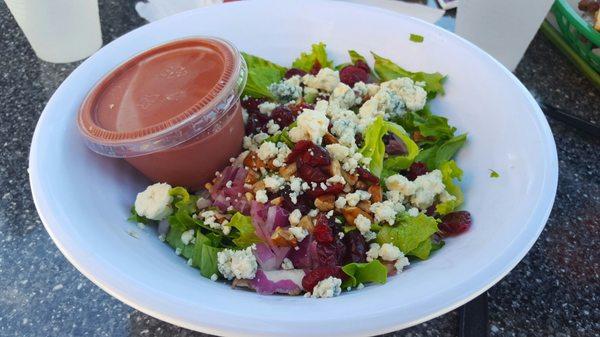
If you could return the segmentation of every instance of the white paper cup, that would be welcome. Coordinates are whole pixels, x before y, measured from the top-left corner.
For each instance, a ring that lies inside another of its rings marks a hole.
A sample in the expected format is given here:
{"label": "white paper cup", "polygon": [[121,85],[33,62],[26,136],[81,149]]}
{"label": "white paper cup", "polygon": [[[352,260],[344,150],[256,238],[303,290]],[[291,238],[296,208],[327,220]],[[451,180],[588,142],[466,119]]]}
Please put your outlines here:
{"label": "white paper cup", "polygon": [[38,57],[45,61],[55,63],[65,63],[79,60],[88,57],[102,46],[102,38],[101,34],[97,0],[4,0],[29,42]]}
{"label": "white paper cup", "polygon": [[527,48],[548,12],[554,0],[460,0],[457,14],[456,33],[472,42],[493,56],[502,63],[510,70],[514,70],[523,56]]}

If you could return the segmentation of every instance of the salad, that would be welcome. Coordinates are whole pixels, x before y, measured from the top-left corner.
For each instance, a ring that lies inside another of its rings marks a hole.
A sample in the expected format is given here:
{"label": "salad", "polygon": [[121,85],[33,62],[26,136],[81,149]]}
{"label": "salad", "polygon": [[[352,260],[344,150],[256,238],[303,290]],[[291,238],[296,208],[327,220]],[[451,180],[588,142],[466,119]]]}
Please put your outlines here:
{"label": "salad", "polygon": [[466,141],[466,134],[459,134],[446,118],[432,114],[427,104],[437,96],[444,94],[444,76],[438,73],[412,72],[373,52],[374,66],[369,66],[365,57],[351,50],[349,63],[337,65],[328,57],[324,43],[319,43],[298,57],[288,68],[254,55],[242,54],[248,66],[248,77],[242,101],[246,133],[243,143],[244,150],[197,193],[163,183],[153,184],[137,195],[130,220],[139,223],[158,225],[158,236],[204,276],[214,281],[223,280],[231,281],[233,286],[251,289],[261,294],[286,294],[318,298],[338,296],[341,292],[361,288],[368,283],[386,283],[387,277],[403,272],[412,262],[427,259],[444,245],[444,238],[462,233],[471,226],[471,214],[459,209],[464,199],[458,183],[463,173],[453,158]]}

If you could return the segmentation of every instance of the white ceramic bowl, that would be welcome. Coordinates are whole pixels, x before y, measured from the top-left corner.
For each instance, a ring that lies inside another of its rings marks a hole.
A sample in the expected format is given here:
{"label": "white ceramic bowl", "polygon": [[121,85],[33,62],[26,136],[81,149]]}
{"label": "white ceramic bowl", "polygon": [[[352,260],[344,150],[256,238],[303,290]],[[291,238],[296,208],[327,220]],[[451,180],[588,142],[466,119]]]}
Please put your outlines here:
{"label": "white ceramic bowl", "polygon": [[[470,300],[496,283],[516,265],[537,239],[551,210],[557,183],[557,157],[552,135],[545,119],[533,98],[514,76],[484,52],[458,37],[432,25],[388,11],[340,2],[288,1],[273,0],[232,3],[183,13],[139,28],[110,43],[76,69],[53,95],[39,120],[32,143],[30,158],[30,178],[35,203],[46,228],[61,251],[76,268],[105,291],[129,305],[155,317],[187,328],[220,335],[303,336],[350,336],[382,333],[407,327],[442,314]],[[130,204],[147,182],[123,161],[101,157],[89,151],[79,137],[75,121],[76,112],[88,90],[107,72],[134,54],[171,39],[198,34],[223,37],[235,43],[240,49],[287,65],[314,42],[324,41],[337,63],[347,61],[346,50],[355,49],[366,55],[371,50],[390,58],[408,69],[441,72],[448,75],[446,95],[433,101],[433,112],[447,116],[462,131],[470,132],[468,144],[456,159],[465,172],[466,209],[472,212],[475,224],[467,234],[448,240],[446,246],[427,261],[413,264],[410,268],[384,285],[371,286],[330,299],[317,300],[300,297],[262,296],[249,292],[232,290],[229,286],[206,279],[158,239],[153,229],[140,230],[126,221]],[[421,45],[408,40],[411,33],[423,35],[426,39]],[[491,180],[489,168],[498,171],[501,178]],[[138,232],[138,239],[127,234],[131,231]]]}

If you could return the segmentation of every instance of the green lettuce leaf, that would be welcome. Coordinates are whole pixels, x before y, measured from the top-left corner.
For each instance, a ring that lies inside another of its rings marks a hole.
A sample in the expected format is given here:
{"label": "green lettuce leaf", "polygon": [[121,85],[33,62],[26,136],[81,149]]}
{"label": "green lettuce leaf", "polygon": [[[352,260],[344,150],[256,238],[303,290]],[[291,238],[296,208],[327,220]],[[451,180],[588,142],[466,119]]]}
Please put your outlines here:
{"label": "green lettuce leaf", "polygon": [[263,242],[256,234],[255,228],[253,224],[250,216],[245,216],[237,211],[231,219],[228,225],[236,229],[240,233],[237,237],[232,240],[238,248],[245,248],[255,243]]}
{"label": "green lettuce leaf", "polygon": [[344,289],[348,287],[356,287],[360,283],[376,282],[382,284],[386,283],[387,279],[387,269],[379,260],[375,260],[368,263],[351,263],[342,267],[343,272],[349,276],[342,284],[342,288]]}
{"label": "green lettuce leaf", "polygon": [[377,235],[377,242],[380,244],[387,243],[391,243],[398,247],[405,255],[415,256],[422,259],[426,259],[429,255],[432,246],[422,242],[430,241],[430,237],[438,231],[438,220],[421,213],[416,217],[412,217],[405,213],[400,213],[397,218],[395,226],[382,226]]}
{"label": "green lettuce leaf", "polygon": [[424,41],[424,37],[422,35],[414,34],[410,34],[410,41],[417,43],[422,43]]}
{"label": "green lettuce leaf", "polygon": [[310,72],[316,62],[319,62],[322,68],[333,68],[333,61],[329,60],[327,54],[326,50],[326,46],[323,42],[316,44],[312,45],[310,53],[303,53],[293,62],[292,67],[303,70],[307,72]]}
{"label": "green lettuce leaf", "polygon": [[354,64],[358,61],[363,61],[361,62],[367,63],[366,58],[357,52],[353,50],[349,50],[348,52],[351,60],[351,63]]}
{"label": "green lettuce leaf", "polygon": [[444,94],[443,83],[446,77],[439,73],[412,72],[408,71],[397,65],[390,60],[382,57],[372,52],[372,54],[375,60],[374,70],[381,80],[382,81],[388,81],[400,77],[408,77],[417,82],[425,82],[425,86],[424,88],[427,92],[430,99],[435,97],[438,94]]}
{"label": "green lettuce leaf", "polygon": [[370,172],[379,177],[383,168],[383,163],[385,152],[385,145],[382,139],[383,136],[387,133],[386,126],[382,117],[378,116],[375,121],[368,126],[365,131],[363,136],[364,142],[363,146],[360,150],[360,153],[365,157],[371,158],[370,167]]}
{"label": "green lettuce leaf", "polygon": [[406,155],[402,155],[391,156],[384,160],[383,165],[383,172],[381,176],[385,178],[390,175],[394,174],[401,170],[406,169],[413,163],[420,150],[417,144],[413,141],[402,127],[392,122],[385,122],[388,132],[392,132],[402,140],[406,146],[408,152]]}
{"label": "green lettuce leaf", "polygon": [[293,123],[286,127],[282,130],[270,136],[263,141],[264,142],[266,141],[275,143],[282,142],[286,144],[289,148],[293,148],[294,147],[294,143],[293,142],[289,136],[289,130],[297,125],[296,121],[293,122]]}
{"label": "green lettuce leaf", "polygon": [[213,238],[212,241],[210,237],[203,235],[200,231],[196,231],[196,241],[192,249],[192,253],[190,257],[192,260],[192,266],[200,269],[200,273],[205,277],[210,278],[214,274],[218,273],[217,253],[223,249],[221,248],[217,248]]}
{"label": "green lettuce leaf", "polygon": [[248,73],[246,85],[242,94],[250,97],[275,99],[274,95],[268,89],[270,84],[281,81],[287,69],[260,57],[241,52],[248,68]]}
{"label": "green lettuce leaf", "polygon": [[[409,167],[419,153],[419,148],[415,142],[411,139],[402,127],[392,122],[384,121],[382,117],[378,116],[376,120],[367,127],[364,134],[364,144],[360,151],[363,156],[371,158],[370,167],[370,171],[378,177],[384,177],[398,171]],[[398,136],[405,144],[408,151],[407,155],[401,156],[391,156],[385,160],[385,144],[382,137],[389,132],[391,132]]]}
{"label": "green lettuce leaf", "polygon": [[443,163],[438,167],[442,173],[442,180],[445,186],[448,193],[456,197],[456,199],[448,201],[441,203],[436,206],[436,212],[442,215],[448,214],[458,208],[464,201],[464,197],[461,188],[456,183],[455,185],[454,179],[458,179],[460,181],[462,178],[463,172],[452,159]]}
{"label": "green lettuce leaf", "polygon": [[441,164],[453,158],[457,151],[465,144],[467,135],[465,133],[445,141],[443,141],[421,151],[415,160],[426,164],[429,169],[432,170],[439,168]]}
{"label": "green lettuce leaf", "polygon": [[135,210],[135,206],[132,206],[130,210],[130,216],[127,220],[131,222],[137,223],[148,224],[152,222],[153,220],[148,219],[145,217],[138,215],[136,211]]}

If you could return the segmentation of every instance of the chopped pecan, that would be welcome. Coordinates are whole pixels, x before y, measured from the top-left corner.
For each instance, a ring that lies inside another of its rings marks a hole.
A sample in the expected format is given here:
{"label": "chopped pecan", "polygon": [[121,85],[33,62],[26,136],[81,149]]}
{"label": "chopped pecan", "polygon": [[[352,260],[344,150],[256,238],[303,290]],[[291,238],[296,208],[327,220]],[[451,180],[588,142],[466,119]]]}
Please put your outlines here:
{"label": "chopped pecan", "polygon": [[327,212],[334,209],[335,197],[334,195],[330,194],[326,194],[320,196],[316,198],[314,204],[316,208],[323,212]]}
{"label": "chopped pecan", "polygon": [[354,186],[358,181],[358,175],[354,174],[347,173],[346,171],[342,171],[341,174],[342,176],[349,185]]}
{"label": "chopped pecan", "polygon": [[354,225],[354,222],[356,218],[360,214],[361,214],[366,217],[370,220],[372,221],[373,219],[371,215],[358,207],[347,207],[342,210],[343,215],[346,221],[349,225]]}
{"label": "chopped pecan", "polygon": [[357,205],[357,207],[366,212],[370,212],[371,202],[368,200],[361,200]]}
{"label": "chopped pecan", "polygon": [[305,229],[310,233],[312,233],[314,228],[314,225],[312,219],[307,215],[301,218],[299,223],[297,227],[301,227]]}
{"label": "chopped pecan", "polygon": [[269,202],[272,203],[270,204],[278,206],[279,205],[283,202],[284,198],[280,196],[280,197],[275,198]]}
{"label": "chopped pecan", "polygon": [[328,132],[326,132],[323,136],[323,144],[326,145],[337,143],[338,143],[338,141],[336,137],[330,133]]}
{"label": "chopped pecan", "polygon": [[287,180],[297,172],[297,164],[294,162],[290,164],[282,167],[279,170],[279,175],[283,177],[283,178]]}
{"label": "chopped pecan", "polygon": [[250,192],[246,192],[245,194],[245,198],[249,201],[255,200],[254,199],[254,195]]}
{"label": "chopped pecan", "polygon": [[249,170],[248,171],[245,179],[245,183],[248,184],[253,184],[257,182],[260,178],[260,175],[255,171],[251,169]]}
{"label": "chopped pecan", "polygon": [[367,183],[361,180],[357,181],[355,185],[354,184],[355,189],[360,190],[367,190],[369,186]]}
{"label": "chopped pecan", "polygon": [[277,246],[282,247],[293,247],[297,246],[297,241],[294,235],[293,235],[287,230],[280,227],[277,227],[271,237],[272,242]]}
{"label": "chopped pecan", "polygon": [[250,152],[246,157],[243,162],[244,166],[248,167],[252,169],[257,170],[266,166],[266,163],[257,156],[259,155],[255,152]]}
{"label": "chopped pecan", "polygon": [[332,160],[331,164],[329,165],[328,170],[331,176],[342,175],[342,171],[340,163],[336,160]]}
{"label": "chopped pecan", "polygon": [[374,203],[381,202],[383,199],[382,193],[382,189],[380,185],[371,185],[368,189],[368,191],[371,195],[371,202]]}
{"label": "chopped pecan", "polygon": [[255,193],[259,190],[265,189],[266,186],[265,185],[264,181],[261,180],[253,184],[252,189]]}

